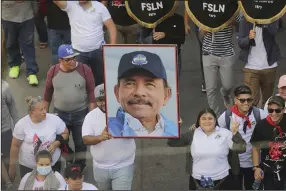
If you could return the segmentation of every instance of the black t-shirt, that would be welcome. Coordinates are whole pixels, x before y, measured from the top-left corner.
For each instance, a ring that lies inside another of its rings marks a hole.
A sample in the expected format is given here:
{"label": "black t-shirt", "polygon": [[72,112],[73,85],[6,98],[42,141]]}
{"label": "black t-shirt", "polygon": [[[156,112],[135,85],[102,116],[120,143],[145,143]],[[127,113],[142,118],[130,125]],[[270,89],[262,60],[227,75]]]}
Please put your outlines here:
{"label": "black t-shirt", "polygon": [[178,47],[178,51],[180,51],[180,47],[185,41],[185,32],[184,17],[179,14],[175,13],[175,14],[169,17],[165,20],[156,26],[155,31],[156,32],[165,32],[166,37],[157,41],[153,40],[153,44],[177,44]]}
{"label": "black t-shirt", "polygon": [[109,2],[108,0],[108,5],[107,7],[115,24],[118,25],[125,26],[129,26],[137,23],[136,22],[136,21],[129,16],[126,9],[125,5],[124,0],[110,0]]}
{"label": "black t-shirt", "polygon": [[282,119],[278,125],[281,127],[282,132],[282,136],[279,135],[279,132],[276,127],[273,126],[268,123],[266,119],[264,119],[258,122],[255,128],[251,139],[251,143],[255,145],[255,142],[265,141],[266,145],[268,145],[268,148],[262,148],[261,151],[261,164],[265,171],[272,172],[278,171],[278,169],[281,169],[280,172],[285,172],[286,168],[286,114],[284,114]]}
{"label": "black t-shirt", "polygon": [[61,10],[53,1],[54,0],[47,0],[46,4],[47,8],[47,22],[48,26],[46,26],[50,29],[61,30],[66,30],[70,29],[69,19],[67,14],[66,12]]}

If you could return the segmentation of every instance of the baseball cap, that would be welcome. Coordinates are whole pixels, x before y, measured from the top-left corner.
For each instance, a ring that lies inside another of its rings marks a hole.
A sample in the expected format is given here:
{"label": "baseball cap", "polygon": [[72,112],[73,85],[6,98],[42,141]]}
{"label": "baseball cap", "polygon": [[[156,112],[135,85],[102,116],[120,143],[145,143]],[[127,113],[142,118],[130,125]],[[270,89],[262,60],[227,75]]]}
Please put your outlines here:
{"label": "baseball cap", "polygon": [[95,98],[104,97],[105,96],[104,85],[105,84],[101,84],[97,86],[96,86],[94,91],[95,97]]}
{"label": "baseball cap", "polygon": [[278,87],[278,88],[282,88],[282,87],[286,86],[286,75],[282,75],[279,80]]}
{"label": "baseball cap", "polygon": [[77,164],[70,164],[66,167],[65,172],[65,178],[75,178],[82,177],[83,175],[81,167],[81,165]]}
{"label": "baseball cap", "polygon": [[268,104],[268,105],[273,104],[275,104],[283,108],[285,107],[285,101],[282,97],[278,96],[273,96],[269,99]]}
{"label": "baseball cap", "polygon": [[76,56],[80,54],[75,52],[74,51],[71,45],[63,44],[65,45],[61,45],[58,49],[58,57],[61,58],[71,58]]}
{"label": "baseball cap", "polygon": [[122,78],[124,74],[132,69],[136,69],[140,68],[145,70],[153,74],[155,77],[165,79],[167,82],[167,76],[165,68],[160,57],[156,54],[150,52],[144,51],[136,51],[128,53],[127,53],[122,56],[119,63],[118,72],[118,79]]}

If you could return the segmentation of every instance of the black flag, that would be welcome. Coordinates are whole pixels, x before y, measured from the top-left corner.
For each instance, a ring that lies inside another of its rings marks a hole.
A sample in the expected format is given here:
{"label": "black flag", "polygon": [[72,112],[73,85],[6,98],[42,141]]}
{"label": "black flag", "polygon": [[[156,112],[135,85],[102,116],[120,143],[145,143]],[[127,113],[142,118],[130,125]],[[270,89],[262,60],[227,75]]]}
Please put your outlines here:
{"label": "black flag", "polygon": [[189,1],[185,1],[185,4],[186,10],[189,16],[193,21],[193,22],[205,31],[214,32],[218,31],[228,26],[235,18],[239,11],[239,8],[237,0],[187,0]]}
{"label": "black flag", "polygon": [[252,23],[263,24],[269,24],[277,20],[281,17],[286,13],[286,0],[239,0],[239,5],[246,19],[247,20]]}
{"label": "black flag", "polygon": [[141,25],[147,28],[154,28],[160,23],[167,18],[173,14],[174,14],[178,6],[178,4],[177,0],[126,0],[125,3],[126,8],[129,15],[131,17],[135,20]]}

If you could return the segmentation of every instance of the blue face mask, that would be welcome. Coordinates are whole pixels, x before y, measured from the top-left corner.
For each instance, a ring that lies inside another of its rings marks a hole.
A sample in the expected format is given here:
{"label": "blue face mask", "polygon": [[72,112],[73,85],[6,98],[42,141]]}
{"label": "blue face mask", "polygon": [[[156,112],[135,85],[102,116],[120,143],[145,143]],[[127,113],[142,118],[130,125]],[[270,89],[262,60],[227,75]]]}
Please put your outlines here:
{"label": "blue face mask", "polygon": [[44,175],[44,176],[49,174],[52,170],[51,166],[45,166],[43,167],[37,167],[37,171],[40,175]]}

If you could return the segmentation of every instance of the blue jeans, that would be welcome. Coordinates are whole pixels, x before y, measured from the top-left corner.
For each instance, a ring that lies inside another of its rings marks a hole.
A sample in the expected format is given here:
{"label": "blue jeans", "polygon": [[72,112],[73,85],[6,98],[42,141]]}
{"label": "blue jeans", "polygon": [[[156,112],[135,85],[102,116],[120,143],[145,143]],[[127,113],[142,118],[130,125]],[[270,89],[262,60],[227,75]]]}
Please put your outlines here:
{"label": "blue jeans", "polygon": [[94,76],[95,84],[95,86],[99,85],[103,83],[104,83],[104,71],[102,55],[102,48],[100,48],[90,52],[81,52],[77,50],[75,50],[81,54],[76,57],[76,58],[78,62],[88,65],[91,69]]}
{"label": "blue jeans", "polygon": [[199,59],[200,65],[202,76],[202,82],[205,87],[205,79],[204,75],[203,60],[202,61],[203,54],[202,47],[202,43],[199,36],[199,27],[195,26],[195,30],[197,39],[199,44]]}
{"label": "blue jeans", "polygon": [[8,55],[8,63],[10,67],[19,66],[20,66],[22,62],[20,48],[25,58],[27,76],[31,74],[35,74],[38,73],[39,68],[36,62],[35,56],[34,35],[34,19],[32,19],[19,23],[2,20],[3,27],[5,35],[7,55]]}
{"label": "blue jeans", "polygon": [[63,44],[71,44],[71,33],[70,29],[66,30],[61,30],[49,29],[48,34],[49,32],[49,42],[52,52],[52,58],[53,64],[58,64],[58,48]]}
{"label": "blue jeans", "polygon": [[[88,108],[85,109],[80,111],[74,112],[64,112],[59,110],[55,108],[53,112],[57,113],[59,117],[63,120],[66,125],[68,129],[72,134],[73,139],[75,147],[75,163],[78,164],[82,165],[82,167],[84,167],[86,163],[86,153],[87,149],[86,145],[84,145],[82,137],[82,125],[86,115],[88,112]],[[73,162],[71,161],[70,161],[68,162]]]}
{"label": "blue jeans", "polygon": [[36,28],[39,38],[40,43],[47,43],[48,41],[48,35],[47,28],[45,20],[45,16],[41,14],[40,10],[39,12],[35,17],[35,24]]}
{"label": "blue jeans", "polygon": [[9,130],[5,132],[1,132],[1,142],[6,144],[1,144],[1,155],[2,153],[1,159],[7,169],[9,169],[10,157],[10,150],[13,136],[12,134],[12,130]]}
{"label": "blue jeans", "polygon": [[131,190],[133,178],[134,170],[134,164],[128,166],[117,169],[102,169],[95,167],[93,167],[93,171],[95,180],[97,184],[99,190]]}

